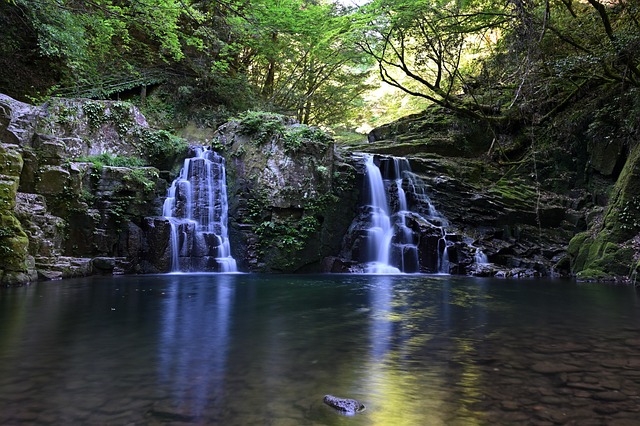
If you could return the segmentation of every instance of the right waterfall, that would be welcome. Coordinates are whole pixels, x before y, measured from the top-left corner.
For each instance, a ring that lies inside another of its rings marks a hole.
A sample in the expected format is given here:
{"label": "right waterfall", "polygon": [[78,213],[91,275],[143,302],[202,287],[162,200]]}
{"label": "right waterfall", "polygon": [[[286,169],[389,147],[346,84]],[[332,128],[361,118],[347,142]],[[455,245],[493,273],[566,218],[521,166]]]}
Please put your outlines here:
{"label": "right waterfall", "polygon": [[449,243],[447,239],[447,220],[436,210],[427,194],[426,185],[412,172],[407,159],[396,157],[375,157],[370,154],[361,154],[365,167],[363,202],[360,218],[352,225],[351,234],[356,236],[355,257],[363,266],[363,271],[367,273],[410,273],[419,272],[450,273],[449,252]]}

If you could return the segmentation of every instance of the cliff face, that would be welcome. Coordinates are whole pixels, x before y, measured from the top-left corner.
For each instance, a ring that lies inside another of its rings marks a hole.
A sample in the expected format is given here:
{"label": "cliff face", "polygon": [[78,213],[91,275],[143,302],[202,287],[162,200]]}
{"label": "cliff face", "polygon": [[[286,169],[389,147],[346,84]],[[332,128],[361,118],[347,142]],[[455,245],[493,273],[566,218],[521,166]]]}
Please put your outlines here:
{"label": "cliff face", "polygon": [[324,258],[340,251],[343,236],[353,217],[357,201],[354,168],[337,157],[333,142],[320,130],[297,124],[281,116],[263,113],[248,113],[240,120],[232,121],[218,129],[216,134],[218,142],[226,154],[228,183],[230,232],[233,253],[241,270],[257,272],[321,272]]}
{"label": "cliff face", "polygon": [[460,246],[459,270],[484,275],[549,275],[572,276],[586,280],[635,281],[640,260],[640,203],[637,199],[640,192],[638,175],[640,122],[634,119],[633,112],[624,112],[635,101],[631,92],[625,99],[621,94],[616,105],[596,94],[563,112],[545,125],[511,129],[491,129],[481,123],[453,117],[451,113],[434,108],[373,130],[369,136],[369,143],[353,149],[387,155],[407,156],[413,169],[424,180],[434,204],[449,220],[452,233],[468,238],[488,256],[492,267],[468,267],[469,254]]}
{"label": "cliff face", "polygon": [[[250,112],[220,128],[213,136],[213,148],[226,157],[229,204],[229,237],[233,254],[242,272],[343,272],[356,270],[366,226],[361,194],[365,172],[360,158],[349,151],[373,153],[378,164],[388,156],[406,156],[416,180],[400,183],[418,213],[430,211],[423,193],[445,219],[451,273],[508,276],[577,276],[582,279],[634,279],[640,264],[640,217],[637,126],[625,134],[609,137],[609,129],[584,118],[528,131],[492,132],[481,122],[464,121],[436,108],[374,130],[365,144],[339,150],[325,133],[272,114]],[[0,95],[0,283],[7,284],[92,274],[167,272],[171,264],[170,222],[160,214],[167,187],[188,152],[187,144],[166,132],[149,129],[143,116],[128,103],[81,100],[60,100],[36,107]],[[434,255],[440,242],[439,228],[409,214],[407,223],[420,250],[420,272],[435,272]],[[141,158],[142,162],[109,163],[116,156],[127,159]],[[478,248],[489,258],[477,263]]]}
{"label": "cliff face", "polygon": [[0,283],[17,284],[38,279],[53,279],[98,273],[144,272],[145,242],[141,228],[144,217],[157,214],[159,197],[166,189],[165,181],[161,179],[157,168],[136,166],[110,166],[87,160],[112,155],[143,158],[161,165],[173,164],[182,147],[171,149],[171,141],[161,141],[166,135],[150,130],[141,114],[130,105],[118,102],[105,102],[62,100],[36,107],[0,95],[0,183]]}

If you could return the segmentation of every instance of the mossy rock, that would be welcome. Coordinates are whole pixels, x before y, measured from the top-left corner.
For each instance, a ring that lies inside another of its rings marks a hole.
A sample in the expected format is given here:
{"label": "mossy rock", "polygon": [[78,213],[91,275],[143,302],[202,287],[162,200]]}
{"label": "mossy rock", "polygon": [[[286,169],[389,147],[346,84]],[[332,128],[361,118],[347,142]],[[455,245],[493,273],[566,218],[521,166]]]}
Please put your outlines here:
{"label": "mossy rock", "polygon": [[590,235],[588,232],[583,232],[575,235],[570,241],[567,250],[568,254],[572,257],[577,257],[582,247]]}
{"label": "mossy rock", "polygon": [[589,268],[591,269],[586,269],[577,273],[575,278],[581,281],[602,281],[613,280],[612,276],[599,269]]}
{"label": "mossy rock", "polygon": [[0,144],[0,175],[14,176],[19,177],[23,166],[23,161],[21,153],[18,146],[14,145]]}
{"label": "mossy rock", "polygon": [[11,211],[15,206],[15,200],[16,194],[18,187],[18,179],[2,179],[2,176],[0,176],[0,211]]}
{"label": "mossy rock", "polygon": [[599,271],[603,274],[610,277],[624,277],[628,276],[631,270],[635,253],[634,249],[625,245],[610,241],[610,235],[603,231],[594,238],[585,233],[577,234],[571,241],[569,245],[569,253],[574,257],[572,269],[579,278],[584,277],[588,270],[591,277],[597,276],[592,271]]}
{"label": "mossy rock", "polygon": [[0,213],[0,256],[3,260],[2,265],[5,271],[9,271],[26,272],[27,268],[25,263],[28,253],[29,240],[27,236],[24,232],[19,221],[12,213],[8,212]]}
{"label": "mossy rock", "polygon": [[580,234],[576,235],[569,245],[569,252],[574,258],[572,270],[579,278],[587,276],[597,277],[601,274],[620,277],[628,277],[633,271],[634,260],[638,254],[630,242],[640,231],[640,167],[640,145],[636,145],[631,151],[628,158],[612,191],[610,201],[601,225],[596,222],[592,225],[599,228],[590,230],[591,236]]}

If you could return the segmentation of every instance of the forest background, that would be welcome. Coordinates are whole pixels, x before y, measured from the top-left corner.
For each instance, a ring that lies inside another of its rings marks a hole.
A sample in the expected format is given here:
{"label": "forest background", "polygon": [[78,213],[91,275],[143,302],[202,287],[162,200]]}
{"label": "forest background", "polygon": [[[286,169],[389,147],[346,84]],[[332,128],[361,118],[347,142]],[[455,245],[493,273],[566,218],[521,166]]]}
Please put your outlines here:
{"label": "forest background", "polygon": [[[620,102],[631,102],[625,95],[636,90],[640,80],[639,60],[640,44],[639,6],[637,0],[559,0],[533,1],[458,0],[377,0],[362,4],[316,0],[229,0],[207,1],[181,0],[2,0],[0,8],[0,91],[20,100],[39,103],[51,96],[104,98],[135,95],[151,117],[166,127],[178,128],[191,121],[200,126],[216,126],[238,112],[250,109],[268,110],[295,116],[302,123],[349,129],[368,129],[435,103],[463,115],[481,118],[498,126],[540,125],[587,93],[603,88]],[[159,88],[154,97],[146,97],[141,88]],[[637,111],[636,102],[624,111]],[[628,120],[637,120],[638,114],[631,114]]]}
{"label": "forest background", "polygon": [[[576,214],[565,264],[557,266],[583,278],[636,277],[640,264],[640,9],[639,0],[373,0],[368,2],[313,0],[0,0],[0,92],[21,101],[39,105],[57,97],[129,100],[140,107],[152,126],[182,137],[204,137],[228,119],[248,110],[277,112],[329,131],[342,143],[365,140],[364,133],[407,115],[435,114],[428,121],[444,125],[423,127],[413,150],[426,148],[432,132],[451,132],[471,124],[483,133],[453,141],[461,146],[448,147],[447,155],[463,154],[499,168],[501,177],[491,184],[513,198],[527,198],[539,219],[543,190],[568,197],[563,208],[589,212]],[[394,130],[410,126],[411,118],[373,134],[385,134],[395,143]],[[530,191],[518,191],[517,180],[530,179]],[[391,149],[391,155],[406,155]]]}

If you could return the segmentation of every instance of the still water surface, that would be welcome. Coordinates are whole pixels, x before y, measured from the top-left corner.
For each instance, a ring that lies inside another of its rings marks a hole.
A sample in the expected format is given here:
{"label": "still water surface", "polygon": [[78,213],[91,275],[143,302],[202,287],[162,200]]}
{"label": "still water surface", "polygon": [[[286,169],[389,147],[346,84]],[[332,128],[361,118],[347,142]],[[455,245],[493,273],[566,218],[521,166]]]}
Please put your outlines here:
{"label": "still water surface", "polygon": [[[217,275],[199,274],[80,279],[49,282],[0,291],[0,424],[166,424],[265,425],[425,425],[544,424],[592,424],[613,425],[640,424],[640,300],[635,289],[564,281],[515,281],[443,276],[368,276],[346,275],[306,276]],[[359,399],[368,409],[353,417],[341,416],[321,402],[325,394]]]}

